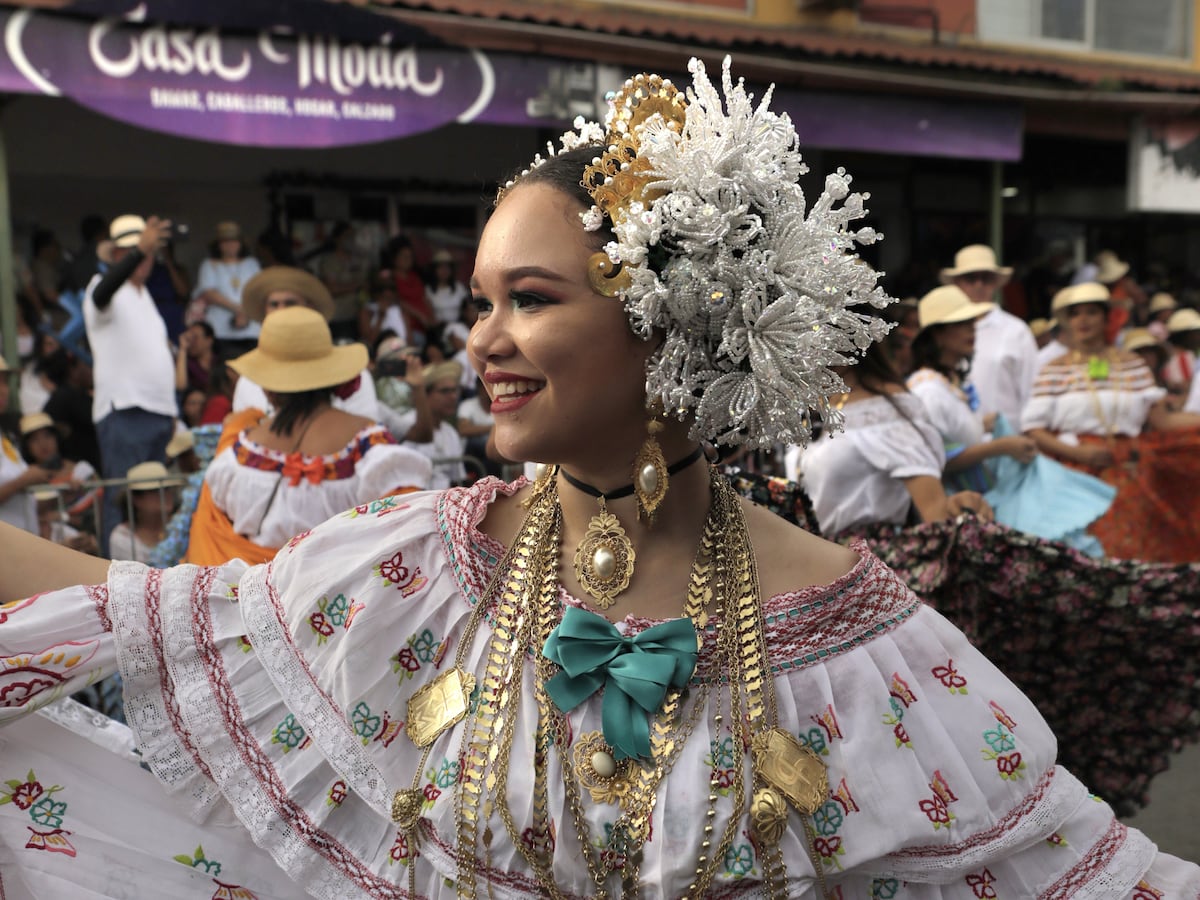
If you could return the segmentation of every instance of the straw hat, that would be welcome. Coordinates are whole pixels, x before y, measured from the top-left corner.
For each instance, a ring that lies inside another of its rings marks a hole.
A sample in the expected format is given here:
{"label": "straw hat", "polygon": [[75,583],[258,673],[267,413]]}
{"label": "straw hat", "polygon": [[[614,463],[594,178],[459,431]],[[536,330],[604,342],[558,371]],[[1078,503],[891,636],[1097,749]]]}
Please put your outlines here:
{"label": "straw hat", "polygon": [[4,355],[0,355],[0,373],[12,371],[3,356]]}
{"label": "straw hat", "polygon": [[431,261],[433,265],[447,264],[454,265],[455,261],[453,254],[449,251],[444,249],[438,251],[433,254]]}
{"label": "straw hat", "polygon": [[21,436],[26,436],[36,431],[48,428],[54,429],[54,422],[50,415],[42,412],[22,416],[19,422],[19,428]]}
{"label": "straw hat", "polygon": [[1052,303],[1051,312],[1057,314],[1071,306],[1091,303],[1110,304],[1111,298],[1108,290],[1104,285],[1097,282],[1086,282],[1064,289],[1056,294]]}
{"label": "straw hat", "polygon": [[978,272],[990,272],[996,274],[1000,285],[1006,284],[1013,272],[1013,268],[998,266],[995,254],[992,248],[986,245],[976,244],[964,247],[956,253],[953,267],[942,269],[940,275],[941,282],[948,284],[961,275]]}
{"label": "straw hat", "polygon": [[125,472],[129,491],[141,491],[156,490],[160,488],[174,486],[176,482],[162,463],[155,461],[148,461],[136,465]]}
{"label": "straw hat", "polygon": [[460,382],[464,372],[463,366],[456,361],[448,360],[425,367],[423,371],[424,381],[427,388],[442,380],[454,379],[456,383]]}
{"label": "straw hat", "polygon": [[114,247],[119,248],[129,248],[137,245],[141,235],[146,227],[146,221],[140,216],[132,214],[127,214],[115,218],[110,225],[109,235]]}
{"label": "straw hat", "polygon": [[294,293],[305,300],[328,321],[334,315],[334,301],[327,287],[311,273],[298,268],[286,266],[271,266],[257,273],[244,286],[241,299],[243,311],[250,319],[262,322],[265,315],[266,300],[271,293],[282,291]]}
{"label": "straw hat", "polygon": [[306,307],[292,307],[275,312],[264,321],[257,348],[228,363],[240,375],[246,376],[266,390],[281,393],[295,393],[340,385],[352,379],[364,369],[368,362],[368,351],[361,343],[335,347],[332,342],[329,326],[321,314]]}
{"label": "straw hat", "polygon": [[921,298],[918,304],[919,327],[922,331],[931,326],[957,323],[978,319],[996,308],[993,303],[974,303],[959,287],[952,285],[944,285],[931,291]]}
{"label": "straw hat", "polygon": [[241,240],[242,236],[240,227],[237,222],[229,221],[224,221],[217,224],[215,231],[215,236],[217,241],[232,240]]}
{"label": "straw hat", "polygon": [[1129,264],[1120,260],[1116,253],[1110,250],[1103,250],[1098,253],[1095,259],[1098,270],[1094,280],[1103,284],[1111,284],[1119,280],[1127,274],[1130,268]]}
{"label": "straw hat", "polygon": [[1178,303],[1173,296],[1165,292],[1158,292],[1153,295],[1150,301],[1148,312],[1152,315],[1169,310],[1172,311],[1178,308]]}
{"label": "straw hat", "polygon": [[396,357],[402,357],[418,352],[415,348],[409,345],[401,338],[397,336],[391,336],[383,340],[379,345],[376,351],[376,359],[381,360]]}
{"label": "straw hat", "polygon": [[1029,322],[1029,328],[1036,339],[1041,337],[1056,327],[1057,323],[1050,319],[1044,318],[1036,318]]}
{"label": "straw hat", "polygon": [[1162,349],[1161,343],[1147,328],[1134,328],[1126,332],[1121,345],[1123,349],[1131,352],[1142,349],[1151,348]]}
{"label": "straw hat", "polygon": [[165,453],[168,458],[173,460],[189,450],[195,448],[195,437],[191,431],[186,429],[175,432],[165,449]]}
{"label": "straw hat", "polygon": [[1178,310],[1171,315],[1167,322],[1167,330],[1169,334],[1173,334],[1200,329],[1200,313],[1190,308],[1184,308]]}

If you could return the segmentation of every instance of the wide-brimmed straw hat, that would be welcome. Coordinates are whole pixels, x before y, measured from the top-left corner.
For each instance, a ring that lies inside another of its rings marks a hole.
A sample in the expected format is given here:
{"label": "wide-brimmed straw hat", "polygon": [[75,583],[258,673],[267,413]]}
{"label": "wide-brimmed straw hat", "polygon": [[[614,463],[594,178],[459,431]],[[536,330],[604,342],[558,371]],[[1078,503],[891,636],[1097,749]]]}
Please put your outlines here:
{"label": "wide-brimmed straw hat", "polygon": [[267,297],[276,291],[288,291],[301,297],[328,321],[332,318],[335,310],[333,298],[327,287],[317,278],[305,270],[288,266],[273,266],[262,270],[251,278],[244,286],[241,299],[243,311],[250,319],[260,322],[264,320]]}
{"label": "wide-brimmed straw hat", "polygon": [[1200,330],[1200,312],[1190,308],[1182,308],[1173,313],[1167,322],[1167,330],[1169,334],[1174,334],[1187,331]]}
{"label": "wide-brimmed straw hat", "polygon": [[145,491],[174,486],[178,483],[178,479],[173,477],[161,462],[153,461],[148,461],[133,466],[125,473],[129,491]]}
{"label": "wide-brimmed straw hat", "polygon": [[427,388],[439,381],[453,379],[457,382],[461,381],[464,371],[463,367],[458,361],[448,360],[427,366],[423,370],[424,381]]}
{"label": "wide-brimmed straw hat", "polygon": [[23,437],[46,428],[54,429],[54,422],[50,415],[42,412],[25,415],[19,421],[19,429],[20,433]]}
{"label": "wide-brimmed straw hat", "polygon": [[1145,328],[1134,328],[1125,333],[1121,344],[1122,348],[1128,351],[1134,351],[1149,348],[1153,348],[1163,351],[1162,342],[1151,332]]}
{"label": "wide-brimmed straw hat", "polygon": [[1000,285],[1006,284],[1013,272],[1013,268],[998,266],[994,250],[986,245],[977,244],[964,247],[956,253],[953,267],[941,269],[940,276],[942,283],[950,284],[955,277],[978,272],[989,272],[996,275]]}
{"label": "wide-brimmed straw hat", "polygon": [[1148,309],[1149,314],[1152,315],[1166,311],[1172,311],[1178,308],[1178,303],[1173,296],[1165,292],[1158,292],[1153,295],[1150,301]]}
{"label": "wide-brimmed straw hat", "polygon": [[362,343],[334,347],[328,323],[320,313],[306,307],[292,307],[273,313],[264,320],[257,348],[231,361],[229,366],[266,390],[281,393],[295,393],[340,385],[352,379],[364,369],[368,361],[368,351]]}
{"label": "wide-brimmed straw hat", "polygon": [[1064,289],[1056,294],[1052,302],[1051,311],[1056,315],[1071,306],[1093,303],[1098,303],[1106,306],[1111,303],[1111,296],[1107,288],[1099,282],[1084,282]]}
{"label": "wide-brimmed straw hat", "polygon": [[919,327],[922,331],[931,326],[958,323],[978,319],[996,308],[994,303],[974,303],[962,289],[952,285],[944,285],[931,291],[922,297],[918,304]]}
{"label": "wide-brimmed straw hat", "polygon": [[242,234],[240,227],[237,222],[231,221],[224,221],[217,224],[215,230],[215,237],[217,241],[232,240],[241,240]]}
{"label": "wide-brimmed straw hat", "polygon": [[1029,322],[1029,328],[1035,338],[1039,338],[1055,328],[1057,323],[1050,319],[1038,317]]}
{"label": "wide-brimmed straw hat", "polygon": [[1095,259],[1097,270],[1095,280],[1103,284],[1110,284],[1119,280],[1129,272],[1130,266],[1127,262],[1120,260],[1116,253],[1110,250],[1103,250],[1098,253]]}
{"label": "wide-brimmed straw hat", "polygon": [[139,215],[127,214],[115,218],[110,225],[109,236],[115,248],[129,248],[137,245],[146,226],[146,220]]}
{"label": "wide-brimmed straw hat", "polygon": [[165,453],[168,458],[173,460],[189,450],[195,449],[195,437],[191,430],[184,429],[175,432],[165,449]]}

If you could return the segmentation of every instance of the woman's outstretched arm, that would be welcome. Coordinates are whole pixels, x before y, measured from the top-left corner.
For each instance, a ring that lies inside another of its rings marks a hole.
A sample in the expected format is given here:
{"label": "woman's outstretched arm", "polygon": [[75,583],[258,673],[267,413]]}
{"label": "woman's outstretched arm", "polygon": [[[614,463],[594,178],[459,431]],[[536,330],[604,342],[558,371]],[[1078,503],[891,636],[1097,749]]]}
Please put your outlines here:
{"label": "woman's outstretched arm", "polygon": [[42,593],[81,584],[106,583],[110,561],[86,555],[43,539],[16,527],[0,522],[0,604]]}

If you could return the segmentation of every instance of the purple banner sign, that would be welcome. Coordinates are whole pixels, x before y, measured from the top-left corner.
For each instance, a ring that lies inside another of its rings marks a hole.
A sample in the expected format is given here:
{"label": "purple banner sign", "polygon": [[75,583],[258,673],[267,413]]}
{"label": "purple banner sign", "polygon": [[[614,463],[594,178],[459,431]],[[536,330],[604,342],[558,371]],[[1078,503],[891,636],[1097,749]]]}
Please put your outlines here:
{"label": "purple banner sign", "polygon": [[[284,25],[253,36],[143,22],[143,6],[132,13],[91,22],[52,13],[26,10],[0,12],[3,52],[0,56],[0,91],[68,97],[89,108],[130,124],[191,138],[238,145],[318,148],[395,139],[451,124],[472,122],[561,129],[578,115],[602,119],[605,92],[620,86],[625,73],[608,66],[531,56],[487,54],[479,50],[394,43],[388,31],[371,43],[353,42],[326,35],[293,34]],[[1023,121],[1018,105],[987,106],[900,97],[801,92],[777,90],[775,107],[789,111],[805,146],[907,154],[1007,160],[1020,159]]]}

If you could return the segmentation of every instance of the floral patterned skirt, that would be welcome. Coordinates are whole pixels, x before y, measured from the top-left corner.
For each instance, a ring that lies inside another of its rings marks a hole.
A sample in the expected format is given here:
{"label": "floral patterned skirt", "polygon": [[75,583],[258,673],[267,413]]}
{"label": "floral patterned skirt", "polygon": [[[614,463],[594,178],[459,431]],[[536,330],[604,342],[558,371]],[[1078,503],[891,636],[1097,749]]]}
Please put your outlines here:
{"label": "floral patterned skirt", "polygon": [[[1094,559],[1068,547],[965,516],[951,522],[927,523],[911,527],[879,526],[857,534],[836,535],[839,542],[860,538],[922,598],[949,618],[1033,700],[1058,737],[1060,762],[1124,816],[1145,805],[1151,778],[1168,767],[1170,755],[1200,735],[1200,621],[1194,608],[1200,593],[1200,566]],[[799,486],[780,480],[738,474],[733,481],[742,494],[818,534],[806,496]]]}

